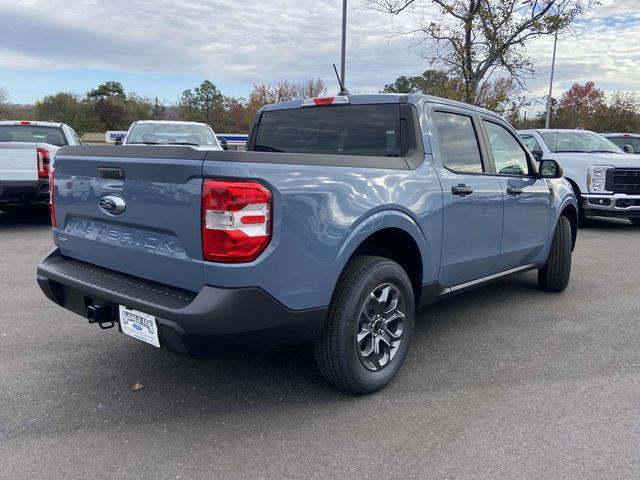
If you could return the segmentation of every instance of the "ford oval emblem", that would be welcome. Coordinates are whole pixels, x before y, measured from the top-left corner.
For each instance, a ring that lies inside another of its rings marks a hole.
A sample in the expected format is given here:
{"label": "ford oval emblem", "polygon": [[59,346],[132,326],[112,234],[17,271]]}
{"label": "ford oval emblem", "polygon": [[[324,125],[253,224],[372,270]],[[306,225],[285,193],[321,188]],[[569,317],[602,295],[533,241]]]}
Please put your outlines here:
{"label": "ford oval emblem", "polygon": [[99,206],[102,211],[110,215],[118,215],[122,213],[126,209],[126,205],[125,201],[121,198],[117,196],[113,195],[109,195],[102,198],[99,202]]}

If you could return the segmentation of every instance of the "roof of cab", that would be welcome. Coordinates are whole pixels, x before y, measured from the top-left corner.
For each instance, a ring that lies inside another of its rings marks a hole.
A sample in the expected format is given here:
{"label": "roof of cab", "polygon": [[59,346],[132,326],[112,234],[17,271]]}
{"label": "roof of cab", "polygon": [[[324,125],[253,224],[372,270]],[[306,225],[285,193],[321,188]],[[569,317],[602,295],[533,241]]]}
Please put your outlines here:
{"label": "roof of cab", "polygon": [[62,127],[63,123],[56,122],[38,121],[13,120],[3,120],[5,121],[0,121],[0,125],[30,125],[39,126],[58,127]]}
{"label": "roof of cab", "polygon": [[518,132],[526,132],[549,133],[564,132],[569,133],[596,133],[589,130],[579,129],[548,129],[534,128],[532,129],[518,129]]}
{"label": "roof of cab", "polygon": [[188,121],[166,120],[139,120],[134,122],[134,124],[162,124],[185,125],[207,125],[206,123],[200,122]]}
{"label": "roof of cab", "polygon": [[634,138],[639,138],[640,134],[634,133],[604,133],[603,136],[608,137],[615,137]]}
{"label": "roof of cab", "polygon": [[[466,109],[485,114],[499,117],[498,114],[489,110],[469,104],[439,97],[421,94],[378,93],[377,94],[348,95],[350,105],[383,104],[406,103],[417,105],[424,103],[432,103],[461,108]],[[300,99],[280,103],[270,104],[264,107],[264,111],[270,111],[292,109],[300,108],[304,100]]]}

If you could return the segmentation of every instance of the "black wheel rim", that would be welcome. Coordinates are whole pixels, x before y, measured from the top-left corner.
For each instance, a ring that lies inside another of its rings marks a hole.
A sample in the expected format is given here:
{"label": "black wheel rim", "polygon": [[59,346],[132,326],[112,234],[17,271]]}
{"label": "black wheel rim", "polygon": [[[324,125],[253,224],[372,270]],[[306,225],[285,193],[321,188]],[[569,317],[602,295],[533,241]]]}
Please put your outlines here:
{"label": "black wheel rim", "polygon": [[387,283],[378,286],[368,295],[360,312],[355,343],[355,347],[359,358],[363,366],[369,371],[379,371],[387,367],[393,360],[402,344],[405,322],[405,303],[403,295],[397,287],[392,284]]}

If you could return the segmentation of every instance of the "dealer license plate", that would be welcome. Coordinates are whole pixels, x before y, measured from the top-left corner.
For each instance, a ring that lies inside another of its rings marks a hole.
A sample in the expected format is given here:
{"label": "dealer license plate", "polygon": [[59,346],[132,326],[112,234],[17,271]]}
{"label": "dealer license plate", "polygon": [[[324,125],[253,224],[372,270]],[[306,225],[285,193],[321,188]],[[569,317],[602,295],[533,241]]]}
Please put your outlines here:
{"label": "dealer license plate", "polygon": [[119,308],[120,326],[123,333],[137,339],[160,348],[157,325],[155,316],[120,305]]}

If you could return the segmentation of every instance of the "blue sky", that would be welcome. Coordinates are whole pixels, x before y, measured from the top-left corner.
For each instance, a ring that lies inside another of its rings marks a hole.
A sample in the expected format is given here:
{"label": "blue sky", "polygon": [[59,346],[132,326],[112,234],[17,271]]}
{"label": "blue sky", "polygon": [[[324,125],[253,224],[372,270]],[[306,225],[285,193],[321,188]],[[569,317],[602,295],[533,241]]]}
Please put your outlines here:
{"label": "blue sky", "polygon": [[[323,78],[331,88],[335,86],[331,62],[339,62],[340,0],[273,0],[266,2],[259,0],[154,0],[24,0],[20,2],[0,0],[0,87],[6,88],[13,103],[31,103],[42,96],[60,91],[83,93],[106,80],[120,80],[128,91],[174,103],[183,91],[209,78],[227,95],[246,96],[254,83],[300,82],[310,78]],[[601,4],[577,24],[574,34],[564,34],[559,43],[555,93],[560,93],[575,81],[593,80],[604,90],[640,90],[640,0],[602,0]],[[409,14],[397,18],[362,10],[360,0],[350,0],[347,83],[352,92],[375,92],[401,74],[419,74],[428,67],[413,45],[413,37],[393,34],[399,29],[406,28],[416,19]],[[529,97],[541,96],[545,94],[551,56],[551,38],[532,41],[528,48],[537,69],[537,76],[527,82]]]}

